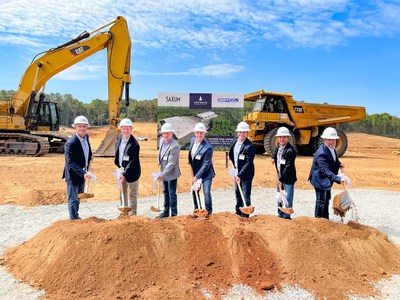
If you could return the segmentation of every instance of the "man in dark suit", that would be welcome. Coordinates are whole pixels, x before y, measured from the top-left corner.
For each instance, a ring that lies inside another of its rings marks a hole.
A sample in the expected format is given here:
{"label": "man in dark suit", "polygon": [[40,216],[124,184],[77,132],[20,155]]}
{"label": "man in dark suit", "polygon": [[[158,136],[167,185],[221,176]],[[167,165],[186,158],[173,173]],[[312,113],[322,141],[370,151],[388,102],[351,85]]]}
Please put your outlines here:
{"label": "man in dark suit", "polygon": [[121,120],[119,127],[121,132],[118,136],[115,145],[115,157],[114,162],[117,167],[120,168],[119,177],[119,183],[121,187],[121,197],[125,202],[124,204],[121,200],[121,206],[125,207],[127,206],[131,207],[131,211],[122,214],[137,215],[137,197],[139,185],[139,180],[141,173],[141,168],[139,156],[140,146],[138,142],[132,134],[133,124],[131,120],[127,118]]}
{"label": "man in dark suit", "polygon": [[[244,217],[249,217],[249,215],[241,212],[239,208],[244,206],[243,201],[246,201],[247,206],[251,206],[251,193],[252,183],[255,173],[254,160],[256,152],[256,148],[247,137],[250,130],[249,125],[245,122],[240,122],[237,126],[236,133],[237,131],[237,137],[235,137],[230,147],[229,153],[229,157],[237,173],[235,177],[235,185],[236,205],[235,209],[237,215]],[[244,198],[243,200],[241,196],[238,187],[239,183],[242,189]]]}
{"label": "man in dark suit", "polygon": [[316,192],[315,218],[324,218],[329,219],[329,204],[331,197],[331,188],[333,183],[344,184],[345,179],[341,179],[337,176],[339,169],[343,169],[344,165],[340,162],[335,149],[336,141],[339,137],[335,129],[331,127],[326,128],[321,136],[324,142],[315,153],[314,156],[312,165],[309,176],[309,180],[314,187]]}
{"label": "man in dark suit", "polygon": [[80,201],[77,194],[84,192],[84,188],[85,180],[90,180],[90,175],[88,172],[88,168],[92,157],[92,153],[89,140],[89,135],[87,134],[87,130],[90,125],[86,117],[82,116],[75,117],[72,127],[75,127],[76,133],[65,143],[65,166],[62,178],[65,178],[67,185],[69,216],[71,220],[80,219],[79,214],[79,209]]}
{"label": "man in dark suit", "polygon": [[[276,137],[278,140],[278,145],[275,150],[273,155],[272,162],[274,163],[277,173],[278,177],[277,182],[277,191],[281,189],[286,192],[287,207],[282,209],[285,210],[288,208],[292,208],[293,206],[294,185],[297,180],[295,164],[296,154],[294,147],[290,144],[289,139],[291,135],[289,131],[286,127],[280,127],[277,131]],[[281,210],[283,203],[279,201],[278,206],[278,213],[279,217],[287,219],[291,219],[290,213],[286,213]]]}
{"label": "man in dark suit", "polygon": [[[211,191],[212,179],[214,178],[215,174],[212,162],[213,152],[212,146],[205,140],[205,136],[207,131],[205,126],[202,122],[195,125],[194,130],[195,137],[191,138],[188,156],[188,160],[193,172],[192,184],[195,184],[200,178],[202,183],[205,205],[205,209],[207,210],[208,214],[212,214],[212,202]],[[195,193],[199,191],[192,191],[195,209],[198,209],[197,199]]]}

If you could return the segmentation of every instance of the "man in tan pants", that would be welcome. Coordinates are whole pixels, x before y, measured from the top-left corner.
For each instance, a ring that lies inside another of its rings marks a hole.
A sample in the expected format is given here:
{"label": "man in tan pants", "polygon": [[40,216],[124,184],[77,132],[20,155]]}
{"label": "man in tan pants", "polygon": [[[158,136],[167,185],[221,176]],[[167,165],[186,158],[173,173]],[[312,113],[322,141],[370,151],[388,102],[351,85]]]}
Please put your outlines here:
{"label": "man in tan pants", "polygon": [[119,183],[121,186],[121,196],[125,201],[121,206],[130,206],[132,210],[129,213],[129,215],[137,215],[137,196],[141,171],[139,156],[140,147],[138,142],[132,135],[133,124],[131,120],[127,118],[120,121],[119,128],[121,132],[118,136],[115,145],[115,157],[114,164],[120,168]]}

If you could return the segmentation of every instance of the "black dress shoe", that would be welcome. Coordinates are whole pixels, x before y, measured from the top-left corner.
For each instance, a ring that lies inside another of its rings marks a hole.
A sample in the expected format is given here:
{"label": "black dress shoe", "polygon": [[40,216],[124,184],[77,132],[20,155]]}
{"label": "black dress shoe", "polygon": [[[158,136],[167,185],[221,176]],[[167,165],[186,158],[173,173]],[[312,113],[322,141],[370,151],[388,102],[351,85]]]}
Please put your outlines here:
{"label": "black dress shoe", "polygon": [[156,218],[165,218],[169,217],[169,215],[163,212],[164,213],[159,214]]}

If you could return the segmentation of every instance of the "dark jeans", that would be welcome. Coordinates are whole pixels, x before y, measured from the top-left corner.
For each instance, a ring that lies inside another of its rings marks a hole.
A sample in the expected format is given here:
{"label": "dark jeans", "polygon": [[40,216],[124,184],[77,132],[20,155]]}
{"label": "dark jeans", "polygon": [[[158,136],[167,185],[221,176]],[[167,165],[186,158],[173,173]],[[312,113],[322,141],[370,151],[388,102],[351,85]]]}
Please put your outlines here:
{"label": "dark jeans", "polygon": [[77,219],[81,218],[79,216],[78,210],[79,212],[80,199],[76,196],[80,193],[83,193],[84,189],[84,182],[81,182],[83,183],[77,185],[73,185],[72,183],[67,182],[67,190],[68,202],[69,216],[71,220]]}
{"label": "dark jeans", "polygon": [[[211,190],[212,180],[208,180],[203,182],[202,183],[202,187],[205,201],[205,209],[207,210],[208,214],[212,214],[212,203]],[[194,208],[197,209],[199,208],[197,202],[195,192],[194,190],[192,193],[194,204]],[[199,191],[198,193],[197,191],[199,201],[201,202],[200,195]],[[201,207],[201,203],[200,204]]]}
{"label": "dark jeans", "polygon": [[331,189],[327,190],[323,190],[316,188],[315,187],[316,196],[315,217],[318,218],[324,218],[329,219],[329,204],[331,197]]}
{"label": "dark jeans", "polygon": [[[163,215],[166,216],[176,216],[178,212],[177,209],[177,196],[176,192],[177,184],[177,179],[169,181],[162,181],[163,185],[164,203],[164,210]],[[170,213],[171,210],[171,215]]]}
{"label": "dark jeans", "polygon": [[[251,194],[252,184],[252,180],[246,180],[248,181],[241,180],[241,185],[245,202],[247,206],[251,206],[251,197],[250,199]],[[244,206],[243,200],[240,194],[240,192],[236,180],[235,183],[235,188],[236,204],[235,208],[236,214],[237,214],[243,217],[249,217],[249,215],[247,214],[242,213],[239,208]]]}
{"label": "dark jeans", "polygon": [[[291,185],[282,183],[282,190],[287,192],[287,197],[288,207],[292,208],[293,206],[294,187],[294,184]],[[279,207],[283,207],[282,203],[278,203],[278,216],[285,219],[291,219],[291,217],[290,215],[283,212],[279,209]],[[277,183],[277,192],[279,192],[279,187]]]}

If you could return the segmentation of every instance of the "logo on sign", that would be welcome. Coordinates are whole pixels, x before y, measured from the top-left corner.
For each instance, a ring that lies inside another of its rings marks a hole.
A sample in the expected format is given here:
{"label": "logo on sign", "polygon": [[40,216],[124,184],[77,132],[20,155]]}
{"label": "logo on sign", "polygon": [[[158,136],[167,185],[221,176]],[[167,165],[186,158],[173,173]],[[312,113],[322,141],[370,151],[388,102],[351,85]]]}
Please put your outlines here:
{"label": "logo on sign", "polygon": [[190,94],[190,106],[189,104],[190,109],[211,109],[211,94]]}
{"label": "logo on sign", "polygon": [[237,98],[219,98],[218,97],[217,102],[226,103],[238,103],[239,101],[239,99]]}
{"label": "logo on sign", "polygon": [[181,100],[181,98],[176,96],[166,96],[166,102],[173,102],[177,103],[175,102],[180,102]]}
{"label": "logo on sign", "polygon": [[87,51],[87,50],[91,48],[88,46],[79,46],[81,47],[77,47],[70,50],[71,53],[76,56],[82,53],[83,52]]}

